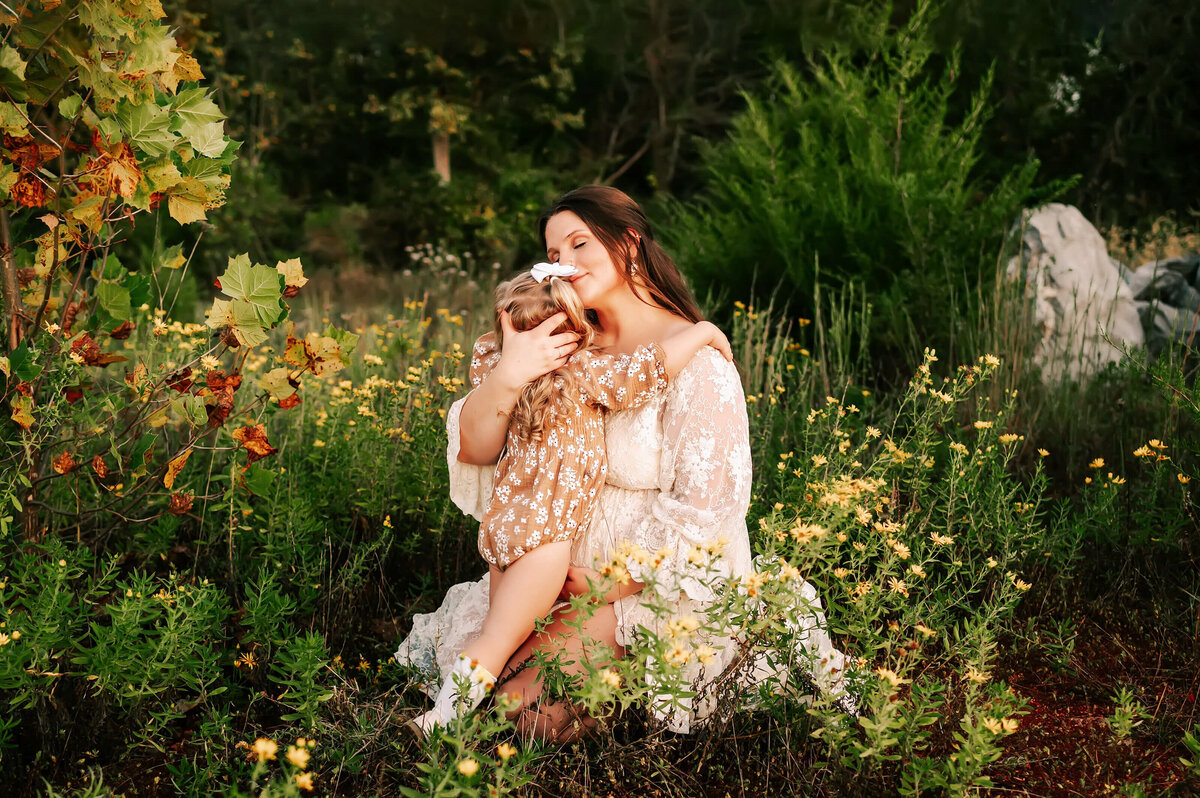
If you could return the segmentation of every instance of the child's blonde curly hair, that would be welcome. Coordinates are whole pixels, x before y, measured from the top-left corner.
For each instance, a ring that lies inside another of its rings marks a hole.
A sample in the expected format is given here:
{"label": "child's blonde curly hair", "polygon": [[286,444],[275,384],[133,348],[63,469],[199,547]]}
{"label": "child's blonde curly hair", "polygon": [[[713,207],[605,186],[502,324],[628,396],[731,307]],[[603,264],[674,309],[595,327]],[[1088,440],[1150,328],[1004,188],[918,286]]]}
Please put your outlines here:
{"label": "child's blonde curly hair", "polygon": [[[497,286],[495,294],[494,317],[495,334],[499,348],[503,349],[503,332],[500,322],[500,313],[507,312],[514,329],[522,332],[531,329],[561,310],[568,317],[552,333],[575,332],[580,336],[576,352],[585,349],[593,343],[595,332],[578,295],[569,282],[554,276],[540,283],[527,271]],[[568,370],[560,369],[537,378],[524,387],[510,417],[510,423],[518,439],[539,441],[544,428],[554,413],[561,412],[574,402],[574,377]]]}

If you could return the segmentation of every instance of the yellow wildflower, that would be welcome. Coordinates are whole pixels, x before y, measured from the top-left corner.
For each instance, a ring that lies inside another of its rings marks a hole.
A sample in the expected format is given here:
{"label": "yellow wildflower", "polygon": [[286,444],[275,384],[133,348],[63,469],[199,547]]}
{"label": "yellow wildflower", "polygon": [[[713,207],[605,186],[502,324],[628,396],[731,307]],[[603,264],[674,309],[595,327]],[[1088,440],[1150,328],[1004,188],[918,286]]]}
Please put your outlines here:
{"label": "yellow wildflower", "polygon": [[921,577],[925,577],[926,573],[923,569],[923,567],[917,564],[910,565],[909,571],[916,576]]}
{"label": "yellow wildflower", "polygon": [[1102,468],[1105,464],[1104,458],[1094,458],[1089,464],[1089,468],[1096,469]]}
{"label": "yellow wildflower", "polygon": [[1149,457],[1153,456],[1153,451],[1147,446],[1144,445],[1134,450],[1133,454],[1138,457]]}
{"label": "yellow wildflower", "polygon": [[937,632],[931,628],[923,624],[919,623],[915,625],[915,629],[919,632],[927,637],[932,637],[936,636]]}
{"label": "yellow wildflower", "polygon": [[1162,450],[1168,447],[1159,439],[1151,439],[1148,444],[1152,449]]}
{"label": "yellow wildflower", "polygon": [[477,773],[479,766],[478,762],[473,758],[469,757],[460,761],[457,766],[457,770],[463,775],[470,777]]}
{"label": "yellow wildflower", "polygon": [[891,591],[900,593],[906,597],[909,595],[907,587],[904,581],[892,577],[888,579],[889,585]]}
{"label": "yellow wildflower", "polygon": [[879,438],[882,434],[880,430],[872,426],[868,426],[866,430],[866,434],[869,439]]}
{"label": "yellow wildflower", "polygon": [[983,726],[989,730],[993,734],[998,735],[1001,733],[1002,727],[1000,721],[992,718],[984,718],[982,722]]}
{"label": "yellow wildflower", "polygon": [[10,643],[11,638],[7,634],[0,632],[0,646],[4,646]]}
{"label": "yellow wildflower", "polygon": [[620,674],[610,668],[602,672],[601,679],[603,683],[615,689],[619,687],[621,682]]}
{"label": "yellow wildflower", "polygon": [[505,761],[517,753],[517,749],[513,746],[507,743],[501,743],[497,748],[497,753],[500,758]]}
{"label": "yellow wildflower", "polygon": [[274,760],[278,749],[278,745],[270,739],[259,737],[253,745],[252,750],[259,761]]}
{"label": "yellow wildflower", "polygon": [[1191,477],[1186,475],[1182,473],[1177,473],[1177,479],[1179,483],[1183,485],[1187,485],[1191,481]]}
{"label": "yellow wildflower", "polygon": [[998,439],[1000,443],[1005,444],[1009,444],[1017,441],[1019,436],[1015,434],[1011,433],[1007,433],[999,436]]}
{"label": "yellow wildflower", "polygon": [[953,536],[940,534],[935,532],[936,533],[931,533],[931,540],[936,545],[948,545],[954,542]]}
{"label": "yellow wildflower", "polygon": [[296,773],[293,777],[298,787],[306,791],[314,791],[313,774],[305,772],[301,773]]}
{"label": "yellow wildflower", "polygon": [[1019,723],[1015,718],[1003,718],[1000,722],[1005,733],[1011,734],[1017,730]]}
{"label": "yellow wildflower", "polygon": [[843,567],[839,567],[834,569],[833,573],[835,577],[839,579],[843,579],[850,574],[849,570]]}
{"label": "yellow wildflower", "polygon": [[892,670],[884,667],[875,668],[877,675],[883,680],[887,681],[892,688],[897,688],[910,681],[901,677]]}
{"label": "yellow wildflower", "polygon": [[979,430],[988,429],[993,426],[993,422],[981,420],[974,421],[974,427]]}
{"label": "yellow wildflower", "polygon": [[307,768],[310,757],[310,754],[306,748],[294,745],[288,747],[287,755],[287,759],[294,765],[302,770]]}

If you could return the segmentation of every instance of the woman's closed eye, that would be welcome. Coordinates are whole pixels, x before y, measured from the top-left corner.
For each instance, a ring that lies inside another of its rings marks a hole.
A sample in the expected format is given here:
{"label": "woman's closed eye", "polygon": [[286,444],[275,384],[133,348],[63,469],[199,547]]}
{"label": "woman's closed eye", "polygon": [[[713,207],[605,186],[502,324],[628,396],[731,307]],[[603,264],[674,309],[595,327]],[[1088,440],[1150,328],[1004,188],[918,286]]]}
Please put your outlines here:
{"label": "woman's closed eye", "polygon": [[585,241],[580,243],[573,246],[573,249],[578,249],[585,245],[587,242]]}

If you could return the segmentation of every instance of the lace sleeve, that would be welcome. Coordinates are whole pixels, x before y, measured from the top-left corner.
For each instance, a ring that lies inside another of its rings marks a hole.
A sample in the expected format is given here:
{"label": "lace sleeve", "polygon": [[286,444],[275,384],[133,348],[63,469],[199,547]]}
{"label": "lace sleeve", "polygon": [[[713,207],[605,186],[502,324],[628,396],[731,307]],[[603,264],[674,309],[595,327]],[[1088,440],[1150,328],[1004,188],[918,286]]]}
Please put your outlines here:
{"label": "lace sleeve", "polygon": [[621,410],[639,406],[667,387],[664,352],[657,342],[637,348],[631,355],[611,355],[589,350],[579,351],[570,358],[569,367],[577,379],[581,390],[591,403],[610,410]]}
{"label": "lace sleeve", "polygon": [[[449,488],[450,496],[455,505],[466,514],[481,520],[491,496],[496,465],[481,466],[460,462],[458,458],[461,446],[460,431],[460,418],[465,396],[452,404],[446,414],[447,436],[447,462],[449,473]],[[478,338],[473,347],[470,369],[470,381],[473,388],[478,387],[499,361],[499,354],[494,333],[487,333]]]}
{"label": "lace sleeve", "polygon": [[[662,416],[663,442],[659,478],[659,493],[646,517],[633,530],[632,540],[652,553],[663,552],[655,574],[660,592],[673,600],[681,589],[692,599],[703,601],[712,599],[712,588],[701,581],[694,561],[696,546],[717,543],[724,530],[743,529],[751,491],[751,462],[746,404],[736,368],[707,346],[688,363],[669,388]],[[631,576],[640,581],[652,565],[630,563]],[[718,569],[728,578],[731,558],[718,560]],[[749,543],[732,540],[728,542],[739,549]]]}

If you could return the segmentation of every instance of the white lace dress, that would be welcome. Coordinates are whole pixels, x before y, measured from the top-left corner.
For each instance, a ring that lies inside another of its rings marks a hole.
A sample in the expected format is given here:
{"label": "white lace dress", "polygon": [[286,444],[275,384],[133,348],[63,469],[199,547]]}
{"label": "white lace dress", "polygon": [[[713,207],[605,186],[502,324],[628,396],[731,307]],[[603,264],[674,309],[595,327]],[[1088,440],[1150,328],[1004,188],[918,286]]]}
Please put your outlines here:
{"label": "white lace dress", "polygon": [[[707,346],[682,369],[666,390],[636,409],[606,412],[604,421],[608,471],[591,524],[572,546],[572,564],[589,567],[606,560],[623,540],[652,552],[667,549],[675,553],[655,569],[660,591],[681,615],[699,615],[716,587],[688,575],[687,554],[698,545],[727,541],[719,561],[723,577],[746,577],[754,567],[745,519],[751,495],[751,461],[745,400],[736,368]],[[414,616],[412,631],[396,653],[397,659],[429,674],[431,692],[449,671],[455,657],[478,634],[488,609],[488,577],[450,587],[438,611]],[[457,401],[447,413],[448,441],[447,453],[451,498],[462,511],[481,518],[491,493],[494,466],[479,467],[459,462],[459,418],[464,399]],[[803,592],[810,605],[798,620],[800,640],[814,664],[814,680],[824,689],[842,693],[843,655],[831,646],[815,591],[805,583]],[[615,602],[617,643],[633,646],[639,626],[659,632],[664,620],[642,605],[637,593]],[[673,731],[684,732],[714,709],[711,699],[682,711],[650,710]],[[702,671],[696,663],[691,666],[700,683],[721,673],[737,652],[733,645],[725,645]],[[642,567],[629,560],[631,577],[644,582]],[[768,676],[760,666],[757,677]]]}

